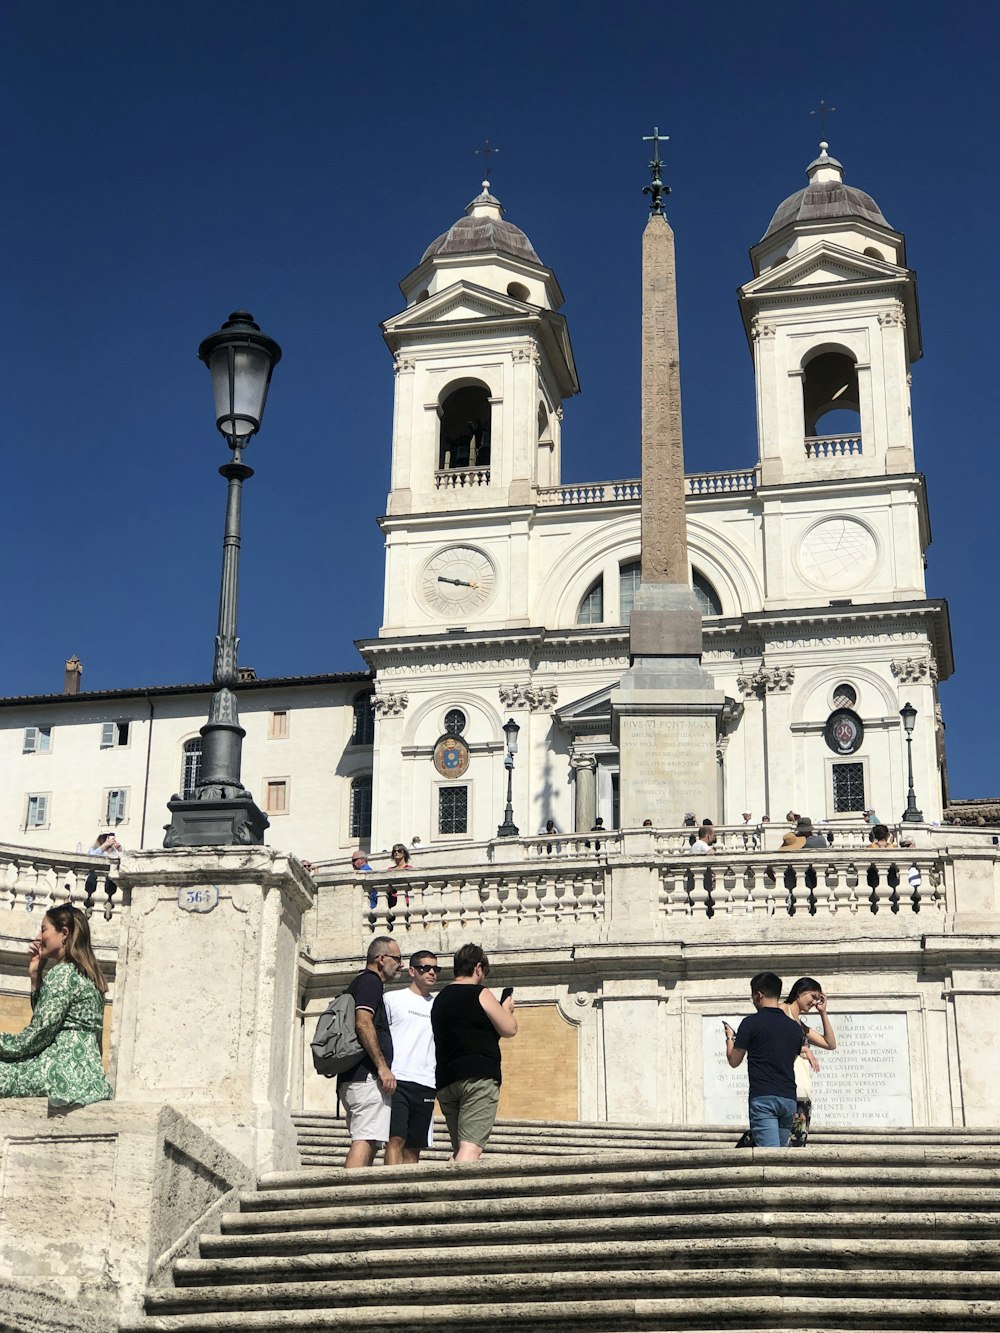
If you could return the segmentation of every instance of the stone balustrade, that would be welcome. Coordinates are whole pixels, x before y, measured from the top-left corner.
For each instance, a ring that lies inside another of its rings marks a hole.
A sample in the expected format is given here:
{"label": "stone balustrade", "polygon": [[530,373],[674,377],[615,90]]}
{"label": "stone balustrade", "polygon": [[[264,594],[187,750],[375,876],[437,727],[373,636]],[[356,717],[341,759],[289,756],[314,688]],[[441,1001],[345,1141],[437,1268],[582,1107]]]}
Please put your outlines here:
{"label": "stone balustrade", "polygon": [[110,946],[117,942],[119,911],[123,896],[114,880],[116,862],[105,857],[53,852],[10,844],[0,844],[0,934],[8,940],[25,941],[35,937],[47,908],[68,903],[87,913],[95,945]]}
{"label": "stone balustrade", "polygon": [[859,456],[863,454],[862,438],[860,434],[850,435],[828,435],[805,437],[805,450],[807,458],[817,459]]}
{"label": "stone balustrade", "polygon": [[435,472],[435,490],[452,490],[488,486],[490,482],[490,467],[478,467],[443,469]]}
{"label": "stone balustrade", "polygon": [[[596,483],[567,484],[538,489],[538,505],[571,505],[633,501],[641,500],[642,488],[640,479],[627,479]],[[685,477],[686,494],[694,496],[753,492],[756,488],[756,468],[691,474]]]}

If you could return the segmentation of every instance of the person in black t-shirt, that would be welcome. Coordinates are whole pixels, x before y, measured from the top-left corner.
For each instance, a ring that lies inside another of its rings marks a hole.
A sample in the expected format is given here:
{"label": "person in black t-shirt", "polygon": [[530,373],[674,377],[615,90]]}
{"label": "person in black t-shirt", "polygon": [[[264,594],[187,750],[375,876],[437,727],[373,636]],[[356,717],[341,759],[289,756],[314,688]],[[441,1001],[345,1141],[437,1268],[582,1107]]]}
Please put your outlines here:
{"label": "person in black t-shirt", "polygon": [[742,1020],[738,1032],[734,1033],[730,1025],[725,1024],[727,1062],[735,1069],[749,1056],[749,1121],[754,1147],[787,1147],[796,1110],[794,1063],[803,1046],[803,1036],[800,1026],[779,1009],[782,986],[781,979],[771,972],[762,972],[753,977],[750,984],[752,1002],[757,1013]]}
{"label": "person in black t-shirt", "polygon": [[488,956],[477,944],[464,944],[454,955],[454,981],[438,994],[430,1013],[435,1042],[437,1095],[448,1127],[455,1163],[477,1161],[481,1155],[496,1118],[501,1078],[499,1038],[516,1036],[518,1028],[512,994],[501,1004],[483,984],[489,970]]}
{"label": "person in black t-shirt", "polygon": [[339,1076],[337,1087],[338,1097],[343,1105],[352,1142],[344,1165],[348,1168],[371,1166],[379,1144],[388,1141],[390,1128],[391,1098],[396,1086],[396,1080],[390,1069],[393,1053],[391,1036],[383,1002],[384,982],[393,980],[401,966],[401,953],[399,943],[386,935],[372,940],[367,952],[365,969],[346,988],[355,1000],[355,1029],[358,1041],[366,1052],[359,1063]]}

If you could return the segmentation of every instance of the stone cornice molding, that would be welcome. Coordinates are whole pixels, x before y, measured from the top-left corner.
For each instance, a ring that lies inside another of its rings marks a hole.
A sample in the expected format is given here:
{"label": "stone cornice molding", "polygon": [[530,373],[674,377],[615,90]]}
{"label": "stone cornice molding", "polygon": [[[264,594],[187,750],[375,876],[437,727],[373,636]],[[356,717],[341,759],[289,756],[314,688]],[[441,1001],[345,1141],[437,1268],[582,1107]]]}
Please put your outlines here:
{"label": "stone cornice molding", "polygon": [[409,698],[407,693],[382,692],[372,696],[372,706],[375,712],[379,717],[400,716],[408,706]]}

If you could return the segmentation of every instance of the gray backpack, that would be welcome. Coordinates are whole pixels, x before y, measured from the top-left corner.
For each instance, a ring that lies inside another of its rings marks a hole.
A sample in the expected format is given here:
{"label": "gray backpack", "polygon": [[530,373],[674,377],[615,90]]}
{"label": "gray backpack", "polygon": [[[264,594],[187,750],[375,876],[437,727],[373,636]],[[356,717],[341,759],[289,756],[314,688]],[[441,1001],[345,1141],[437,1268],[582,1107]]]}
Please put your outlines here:
{"label": "gray backpack", "polygon": [[329,1078],[334,1077],[355,1067],[366,1054],[357,1038],[355,1023],[355,1003],[353,995],[346,991],[333,1001],[319,1018],[311,1045],[314,1067],[317,1073]]}

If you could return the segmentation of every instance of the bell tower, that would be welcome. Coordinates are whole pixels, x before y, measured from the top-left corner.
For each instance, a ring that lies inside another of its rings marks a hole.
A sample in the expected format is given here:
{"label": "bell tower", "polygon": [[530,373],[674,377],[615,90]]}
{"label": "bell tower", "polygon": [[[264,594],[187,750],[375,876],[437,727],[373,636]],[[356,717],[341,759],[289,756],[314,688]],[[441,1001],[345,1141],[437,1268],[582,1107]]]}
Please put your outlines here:
{"label": "bell tower", "polygon": [[562,402],[580,390],[564,315],[558,313],[564,298],[555,276],[540,260],[526,234],[503,218],[503,207],[486,181],[461,218],[429,246],[417,266],[400,282],[407,307],[384,323],[382,331],[395,361],[396,381],[389,516],[482,509],[533,502],[537,488],[559,484]]}
{"label": "bell tower", "polygon": [[872,197],[844,182],[844,169],[823,144],[807,169],[808,185],[779,205],[763,238],[749,251],[755,277],[740,290],[741,311],[755,361],[761,482],[766,485],[845,477],[875,477],[914,471],[908,367],[922,355],[914,273],[906,265],[904,237],[890,226]]}

